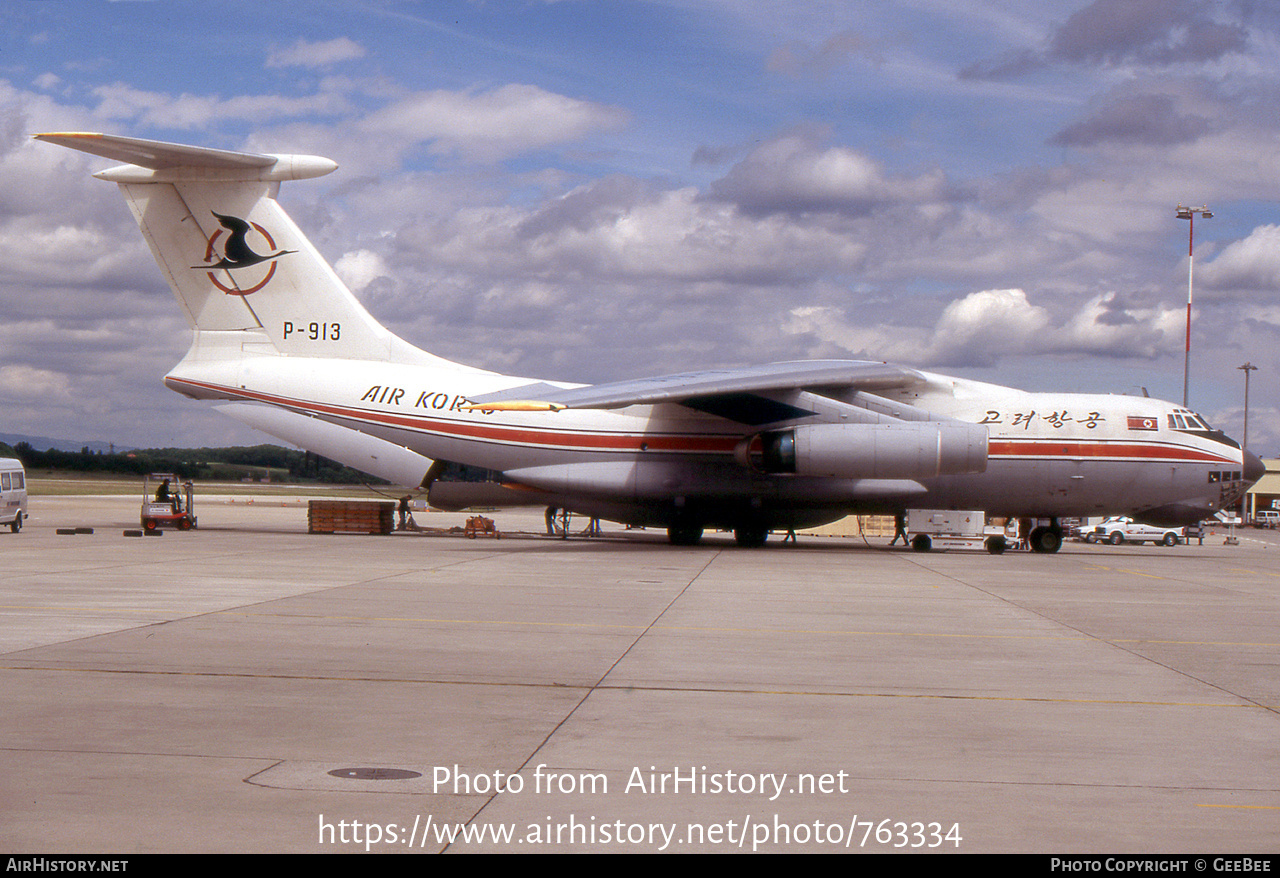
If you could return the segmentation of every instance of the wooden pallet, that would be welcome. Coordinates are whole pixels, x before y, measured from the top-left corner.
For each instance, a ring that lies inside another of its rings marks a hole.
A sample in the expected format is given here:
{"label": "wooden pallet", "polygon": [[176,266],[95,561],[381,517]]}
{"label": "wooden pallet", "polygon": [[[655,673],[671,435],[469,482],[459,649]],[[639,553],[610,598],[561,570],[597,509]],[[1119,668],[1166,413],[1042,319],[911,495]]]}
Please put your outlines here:
{"label": "wooden pallet", "polygon": [[314,534],[350,533],[391,534],[394,526],[395,502],[386,501],[310,500],[308,504],[308,532]]}
{"label": "wooden pallet", "polygon": [[464,530],[465,535],[469,538],[473,539],[478,535],[489,535],[497,539],[501,536],[493,520],[482,516],[473,516],[468,518]]}

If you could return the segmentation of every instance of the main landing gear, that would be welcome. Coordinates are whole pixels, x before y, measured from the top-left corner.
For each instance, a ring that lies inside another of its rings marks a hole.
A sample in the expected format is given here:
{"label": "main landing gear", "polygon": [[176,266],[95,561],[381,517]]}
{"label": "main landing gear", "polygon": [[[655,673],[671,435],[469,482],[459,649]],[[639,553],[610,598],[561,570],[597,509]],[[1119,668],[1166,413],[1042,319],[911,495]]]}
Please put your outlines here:
{"label": "main landing gear", "polygon": [[704,530],[702,526],[690,524],[678,524],[668,527],[668,537],[670,544],[678,546],[693,546],[699,543],[703,535]]}
{"label": "main landing gear", "polygon": [[[733,532],[737,545],[746,548],[756,548],[764,546],[769,534],[769,528],[759,525],[744,525],[734,528]],[[671,545],[684,546],[693,546],[699,543],[705,530],[701,525],[685,524],[678,524],[668,527],[668,538]]]}
{"label": "main landing gear", "polygon": [[1050,554],[1058,552],[1063,542],[1063,530],[1057,519],[1053,518],[1048,526],[1041,525],[1032,528],[1026,538],[1029,545],[1033,552]]}

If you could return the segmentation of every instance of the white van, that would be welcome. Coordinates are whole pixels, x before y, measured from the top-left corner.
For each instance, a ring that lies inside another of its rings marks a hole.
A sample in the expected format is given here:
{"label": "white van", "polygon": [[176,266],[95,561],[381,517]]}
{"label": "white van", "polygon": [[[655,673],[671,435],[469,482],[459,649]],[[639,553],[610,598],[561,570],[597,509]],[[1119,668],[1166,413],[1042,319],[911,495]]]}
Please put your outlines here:
{"label": "white van", "polygon": [[8,524],[14,534],[19,531],[26,516],[28,498],[25,477],[25,471],[21,462],[14,458],[0,458],[0,526]]}

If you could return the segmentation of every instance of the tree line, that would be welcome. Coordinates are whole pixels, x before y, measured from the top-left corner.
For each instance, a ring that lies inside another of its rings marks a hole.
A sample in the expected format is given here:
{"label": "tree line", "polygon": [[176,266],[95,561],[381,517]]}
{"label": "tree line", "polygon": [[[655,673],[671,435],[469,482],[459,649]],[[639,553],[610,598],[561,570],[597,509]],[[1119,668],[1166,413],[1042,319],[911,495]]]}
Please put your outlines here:
{"label": "tree line", "polygon": [[335,484],[386,483],[362,472],[311,453],[267,444],[248,447],[142,449],[111,453],[95,452],[86,447],[77,452],[53,449],[38,451],[26,442],[18,442],[12,447],[0,442],[0,456],[17,457],[29,472],[40,471],[133,475],[139,476],[152,472],[172,473],[185,480],[232,481],[248,479],[278,482],[305,482]]}

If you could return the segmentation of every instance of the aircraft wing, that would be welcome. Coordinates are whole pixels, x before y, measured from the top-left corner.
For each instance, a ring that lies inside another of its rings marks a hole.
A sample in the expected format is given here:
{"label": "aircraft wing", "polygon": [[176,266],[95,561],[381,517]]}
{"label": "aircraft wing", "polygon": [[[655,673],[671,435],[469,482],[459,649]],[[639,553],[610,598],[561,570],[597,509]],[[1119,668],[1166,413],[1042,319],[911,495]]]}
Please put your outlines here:
{"label": "aircraft wing", "polygon": [[924,383],[924,376],[913,370],[883,362],[844,360],[828,360],[778,363],[731,369],[702,371],[571,388],[558,388],[545,384],[525,385],[471,400],[475,408],[508,410],[613,409],[636,405],[675,403],[703,409],[708,402],[767,392],[842,390],[880,390]]}

